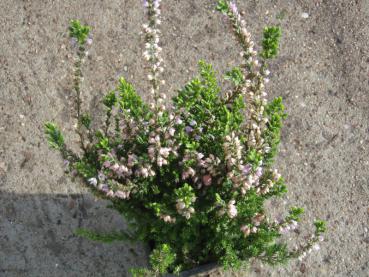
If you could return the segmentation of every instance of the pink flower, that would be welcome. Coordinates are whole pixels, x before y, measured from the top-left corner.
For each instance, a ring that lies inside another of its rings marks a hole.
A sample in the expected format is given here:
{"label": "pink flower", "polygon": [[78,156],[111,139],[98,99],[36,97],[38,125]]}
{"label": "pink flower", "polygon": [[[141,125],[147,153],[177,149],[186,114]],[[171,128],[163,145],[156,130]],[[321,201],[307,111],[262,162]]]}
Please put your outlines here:
{"label": "pink flower", "polygon": [[282,226],[280,227],[279,228],[279,233],[282,234],[287,234],[289,230],[288,228]]}
{"label": "pink flower", "polygon": [[258,167],[256,170],[255,175],[258,177],[256,178],[260,178],[262,175],[262,171],[263,171],[262,167]]}
{"label": "pink flower", "polygon": [[163,160],[160,156],[157,161],[157,165],[160,167],[162,167],[163,163]]}
{"label": "pink flower", "polygon": [[152,146],[151,145],[148,149],[148,153],[150,157],[153,157],[155,154],[155,148]]}
{"label": "pink flower", "polygon": [[176,204],[176,207],[178,211],[182,210],[186,207],[184,202],[180,201]]}
{"label": "pink flower", "polygon": [[114,197],[114,193],[113,190],[109,190],[106,195],[109,197]]}
{"label": "pink flower", "polygon": [[262,221],[264,220],[265,216],[265,215],[258,213],[260,214],[256,214],[252,219],[252,221],[255,226],[259,226]]}
{"label": "pink flower", "polygon": [[169,156],[170,152],[171,149],[167,147],[164,147],[159,150],[160,155],[161,155],[165,158],[167,158]]}
{"label": "pink flower", "polygon": [[182,179],[184,180],[190,177],[196,176],[195,175],[196,173],[194,169],[190,167],[189,168],[185,170],[182,174]]}
{"label": "pink flower", "polygon": [[232,1],[229,5],[229,6],[231,10],[234,14],[238,14],[238,10],[236,5],[235,2]]}
{"label": "pink flower", "polygon": [[99,184],[98,187],[98,189],[102,191],[103,192],[107,193],[109,190],[109,189],[108,185],[104,184]]}
{"label": "pink flower", "polygon": [[119,165],[116,163],[110,167],[111,170],[116,171],[119,169]]}
{"label": "pink flower", "polygon": [[129,192],[126,192],[118,190],[118,191],[115,192],[114,195],[115,196],[121,199],[127,199],[129,194]]}
{"label": "pink flower", "polygon": [[235,200],[231,200],[228,205],[228,208],[227,213],[230,218],[232,218],[236,217],[238,213],[237,210],[237,209],[235,205]]}
{"label": "pink flower", "polygon": [[129,167],[133,167],[134,165],[137,161],[137,156],[134,154],[130,155],[128,157],[128,165]]}
{"label": "pink flower", "polygon": [[169,131],[170,136],[174,136],[175,132],[175,129],[174,128],[170,128]]}
{"label": "pink flower", "polygon": [[211,175],[207,174],[209,175],[204,175],[202,178],[203,184],[206,186],[210,186],[212,182],[212,178]]}
{"label": "pink flower", "polygon": [[180,119],[182,118],[177,117],[176,120],[176,124],[179,125],[183,123],[184,122]]}
{"label": "pink flower", "polygon": [[163,217],[163,220],[166,222],[170,222],[171,221],[171,217],[168,215],[167,215]]}
{"label": "pink flower", "polygon": [[140,171],[140,172],[143,178],[144,177],[145,178],[149,176],[149,172],[147,168],[143,167]]}
{"label": "pink flower", "polygon": [[103,164],[103,167],[108,168],[112,165],[111,164],[110,161],[106,160]]}
{"label": "pink flower", "polygon": [[250,164],[246,164],[248,165],[243,166],[242,172],[244,175],[248,175],[252,168]]}
{"label": "pink flower", "polygon": [[251,229],[246,225],[242,225],[244,226],[241,226],[240,230],[243,232],[245,237],[249,235],[251,231]]}
{"label": "pink flower", "polygon": [[106,179],[106,175],[105,177],[104,173],[100,172],[99,171],[98,176],[99,181],[105,181]]}
{"label": "pink flower", "polygon": [[191,177],[195,176],[196,172],[195,171],[192,167],[189,167],[187,171],[188,171],[188,172]]}
{"label": "pink flower", "polygon": [[193,130],[193,128],[189,126],[186,126],[185,128],[185,132],[188,134],[192,132]]}

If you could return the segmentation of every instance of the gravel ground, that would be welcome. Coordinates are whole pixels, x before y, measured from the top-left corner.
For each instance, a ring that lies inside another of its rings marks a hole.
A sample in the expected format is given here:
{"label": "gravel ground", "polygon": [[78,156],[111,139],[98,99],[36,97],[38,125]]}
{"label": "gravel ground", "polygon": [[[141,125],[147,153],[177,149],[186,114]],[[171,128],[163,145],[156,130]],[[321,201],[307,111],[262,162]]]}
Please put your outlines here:
{"label": "gravel ground", "polygon": [[[93,26],[94,42],[89,52],[89,59],[85,67],[85,81],[83,89],[84,108],[99,117],[101,110],[97,100],[106,92],[116,86],[118,76],[124,76],[134,84],[142,96],[146,96],[147,86],[141,53],[143,41],[139,34],[144,15],[141,1],[127,0],[85,1],[0,0],[0,7],[0,210],[0,276],[128,276],[128,268],[147,264],[147,251],[144,246],[127,244],[103,245],[84,240],[73,235],[74,229],[81,226],[103,231],[125,228],[125,222],[117,215],[106,208],[107,203],[93,198],[87,190],[63,175],[61,157],[47,148],[42,130],[43,122],[53,119],[68,136],[68,143],[75,145],[76,138],[73,132],[74,119],[70,109],[73,94],[71,80],[72,54],[66,29],[69,20],[77,18]],[[205,276],[369,276],[369,137],[369,74],[369,0],[248,0],[238,0],[239,5],[256,40],[260,39],[263,26],[270,24],[280,24],[283,29],[280,56],[271,63],[272,76],[268,89],[271,97],[283,95],[289,116],[285,124],[277,165],[289,184],[289,192],[283,201],[269,203],[272,209],[293,205],[303,206],[307,210],[303,221],[311,231],[311,222],[318,217],[328,221],[329,233],[319,252],[314,253],[301,262],[294,261],[284,268],[271,269],[254,262],[249,270],[239,273],[212,272]],[[214,12],[215,0],[163,0],[163,54],[167,65],[165,90],[170,95],[185,84],[196,72],[197,60],[202,59],[212,63],[221,75],[227,68],[238,64],[239,48],[227,28],[226,21],[219,13]]]}

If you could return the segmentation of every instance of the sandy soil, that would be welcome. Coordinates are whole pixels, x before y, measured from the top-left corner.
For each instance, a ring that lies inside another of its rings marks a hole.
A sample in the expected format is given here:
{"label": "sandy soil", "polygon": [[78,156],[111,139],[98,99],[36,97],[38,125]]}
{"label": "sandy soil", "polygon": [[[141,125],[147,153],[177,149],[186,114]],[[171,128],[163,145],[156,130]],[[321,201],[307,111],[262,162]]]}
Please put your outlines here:
{"label": "sandy soil", "polygon": [[[67,133],[69,143],[74,144],[73,126],[75,122],[70,111],[72,102],[71,77],[72,56],[66,28],[70,19],[77,18],[93,26],[94,41],[85,70],[85,81],[83,90],[84,108],[97,116],[102,112],[97,100],[106,92],[115,87],[118,76],[124,76],[135,84],[141,95],[146,96],[147,86],[141,53],[143,42],[139,33],[143,18],[142,1],[126,0],[85,1],[0,0],[0,263],[0,276],[128,276],[128,268],[147,264],[147,253],[144,246],[127,244],[103,245],[84,240],[72,235],[75,228],[81,226],[103,231],[125,228],[123,220],[106,208],[107,202],[97,201],[80,185],[75,183],[63,174],[61,157],[47,148],[42,129],[44,121],[53,120]],[[369,276],[369,147],[369,82],[369,0],[363,0],[257,0],[244,1],[238,0],[256,41],[261,37],[262,28],[268,24],[281,24],[283,35],[280,56],[271,63],[272,79],[268,87],[271,97],[283,95],[289,116],[284,129],[277,166],[284,175],[289,185],[289,194],[284,200],[286,206],[299,205],[307,208],[304,222],[308,224],[318,217],[328,221],[329,231],[327,242],[322,243],[320,252],[311,255],[301,263],[296,261],[286,267],[273,270],[257,264],[242,273],[212,273],[208,276]],[[163,52],[167,67],[165,74],[167,85],[163,88],[171,95],[195,74],[197,62],[201,58],[212,63],[220,73],[237,64],[239,48],[228,31],[223,17],[214,11],[215,0],[163,0]],[[271,208],[282,204],[271,202]]]}

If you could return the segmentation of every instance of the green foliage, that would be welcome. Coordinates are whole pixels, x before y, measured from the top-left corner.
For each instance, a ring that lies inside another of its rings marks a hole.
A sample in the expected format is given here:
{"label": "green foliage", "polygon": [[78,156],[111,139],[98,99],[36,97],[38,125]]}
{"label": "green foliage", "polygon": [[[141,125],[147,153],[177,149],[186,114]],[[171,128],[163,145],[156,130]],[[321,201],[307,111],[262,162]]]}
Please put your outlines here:
{"label": "green foliage", "polygon": [[264,134],[264,138],[270,147],[270,151],[265,155],[264,160],[265,165],[271,165],[275,156],[277,153],[280,140],[282,124],[283,120],[288,116],[284,111],[284,106],[282,102],[282,97],[277,97],[270,102],[267,106],[264,113],[268,116],[269,120],[267,124],[267,129]]}
{"label": "green foliage", "polygon": [[230,10],[229,9],[228,1],[223,0],[219,0],[217,5],[216,10],[221,12],[225,14],[226,13]]}
{"label": "green foliage", "polygon": [[117,102],[117,98],[115,92],[116,91],[112,91],[110,92],[106,95],[105,95],[103,99],[103,103],[108,109],[112,109],[113,107]]}
{"label": "green foliage", "polygon": [[132,275],[132,277],[150,277],[157,276],[154,272],[145,268],[131,268],[129,270]]}
{"label": "green foliage", "polygon": [[[201,60],[198,65],[199,73],[172,97],[173,103],[169,110],[163,108],[164,97],[160,98],[156,94],[154,101],[149,105],[144,102],[131,83],[120,77],[117,88],[105,95],[102,100],[107,112],[106,119],[101,128],[93,130],[91,117],[87,113],[78,117],[78,131],[83,152],[80,157],[67,150],[60,130],[52,123],[45,123],[45,130],[50,146],[61,151],[63,156],[72,161],[70,166],[91,188],[94,194],[111,200],[110,207],[124,216],[129,226],[129,235],[123,232],[101,234],[90,230],[78,229],[75,234],[96,241],[110,243],[122,240],[138,240],[149,244],[152,250],[150,257],[151,270],[143,269],[131,269],[132,276],[159,276],[168,272],[175,273],[200,265],[215,262],[227,268],[239,268],[255,257],[272,265],[280,264],[297,255],[299,251],[289,252],[285,243],[280,242],[281,228],[288,224],[299,222],[303,212],[302,208],[292,207],[281,225],[271,222],[266,216],[264,205],[266,199],[280,196],[287,191],[284,179],[271,168],[280,140],[282,124],[286,114],[280,97],[267,104],[260,100],[262,77],[267,65],[234,67],[225,74],[224,78],[234,84],[229,98],[222,98],[216,72],[211,65]],[[73,20],[69,29],[71,37],[78,40],[80,58],[76,63],[76,81],[81,77],[81,60],[84,54],[84,48],[90,29]],[[276,56],[281,32],[278,27],[267,27],[264,32],[262,57],[267,60]],[[217,9],[230,17],[235,32],[244,43],[243,47],[249,45],[237,19],[230,9],[230,1],[219,0]],[[260,146],[251,141],[250,119],[263,128],[251,127],[256,133]],[[316,235],[323,233],[326,229],[324,221],[315,221]],[[264,114],[256,113],[254,109],[264,108]],[[76,82],[76,92],[80,96],[79,82]],[[112,119],[115,123],[113,132],[109,127]],[[78,116],[81,105],[78,97]],[[89,144],[84,143],[86,132]]]}
{"label": "green foliage", "polygon": [[118,241],[128,241],[133,239],[126,233],[124,232],[115,232],[103,234],[86,229],[80,228],[75,231],[75,234],[81,237],[95,241],[99,242],[108,243],[112,243]]}
{"label": "green foliage", "polygon": [[255,170],[257,166],[258,167],[263,158],[261,154],[259,153],[254,149],[250,149],[248,153],[247,159],[249,163],[251,163],[253,166]]}
{"label": "green foliage", "polygon": [[162,274],[166,273],[168,269],[174,262],[176,258],[176,254],[172,251],[171,247],[167,244],[162,244],[157,248],[153,250],[151,255],[150,256],[150,263],[152,267],[154,272]]}
{"label": "green foliage", "polygon": [[90,129],[92,120],[90,115],[88,114],[83,114],[80,119],[81,123],[86,129]]}
{"label": "green foliage", "polygon": [[83,160],[77,162],[75,166],[76,169],[79,174],[86,179],[96,176],[96,171],[95,164],[90,163],[87,159],[83,159]]}
{"label": "green foliage", "polygon": [[284,264],[288,261],[289,257],[289,252],[286,244],[271,244],[266,247],[264,256],[260,259],[264,261],[271,265],[275,265]]}
{"label": "green foliage", "polygon": [[71,20],[69,28],[69,34],[71,38],[75,38],[78,42],[80,46],[86,45],[85,44],[86,42],[91,28],[90,27],[86,25],[82,25],[79,20]]}
{"label": "green foliage", "polygon": [[267,195],[268,196],[279,196],[279,197],[286,193],[287,193],[287,186],[286,188],[285,182],[283,178],[279,178],[279,180],[275,182],[274,186],[272,187],[270,191]]}
{"label": "green foliage", "polygon": [[187,183],[185,183],[183,187],[179,188],[174,190],[175,196],[176,194],[176,199],[179,199],[183,201],[187,207],[190,206],[193,201],[194,197],[195,199],[195,193],[194,195],[193,188]]}
{"label": "green foliage", "polygon": [[122,77],[119,81],[119,88],[118,86],[119,94],[118,103],[120,108],[126,113],[134,118],[138,119],[147,117],[149,111],[147,105],[143,103],[142,99],[141,98],[136,92],[133,86],[129,83]]}
{"label": "green foliage", "polygon": [[278,52],[280,38],[282,33],[280,27],[274,26],[270,26],[272,27],[268,27],[264,28],[264,34],[262,42],[263,50],[261,53],[261,57],[265,59],[271,59],[277,56]]}
{"label": "green foliage", "polygon": [[56,149],[61,150],[65,147],[63,135],[62,134],[58,127],[53,123],[49,122],[45,123],[45,133],[47,136],[47,137],[50,147]]}
{"label": "green foliage", "polygon": [[297,222],[299,222],[302,214],[304,213],[304,209],[299,207],[291,207],[289,213],[289,214],[286,218],[287,221],[289,221],[293,220]]}
{"label": "green foliage", "polygon": [[240,68],[239,67],[235,67],[230,71],[226,72],[225,77],[226,80],[228,80],[232,81],[235,86],[238,86],[244,83],[245,79],[245,78]]}
{"label": "green foliage", "polygon": [[[183,134],[184,143],[188,149],[194,150],[198,149],[200,145],[205,153],[212,153],[220,156],[222,152],[222,144],[214,143],[214,138],[223,137],[228,134],[232,130],[239,130],[244,118],[243,114],[245,105],[242,96],[235,99],[233,106],[228,106],[219,98],[220,89],[217,81],[215,72],[210,64],[200,61],[199,66],[200,74],[186,85],[183,89],[179,91],[178,96],[173,98],[174,108],[177,110],[184,110],[188,116],[185,122],[188,126],[192,120],[197,124],[190,136]],[[198,138],[198,141],[192,139],[190,138]]]}
{"label": "green foliage", "polygon": [[321,220],[316,220],[314,223],[316,230],[316,234],[319,235],[322,233],[325,233],[327,229],[326,224],[327,223]]}

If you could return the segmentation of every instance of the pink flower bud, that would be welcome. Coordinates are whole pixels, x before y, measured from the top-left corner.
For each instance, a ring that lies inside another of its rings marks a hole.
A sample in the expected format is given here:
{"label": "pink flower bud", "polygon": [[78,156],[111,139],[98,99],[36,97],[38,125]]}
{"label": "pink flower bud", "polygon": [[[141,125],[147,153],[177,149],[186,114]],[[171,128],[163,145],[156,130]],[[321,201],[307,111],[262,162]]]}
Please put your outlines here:
{"label": "pink flower bud", "polygon": [[109,197],[114,197],[114,192],[111,190],[109,190],[106,195]]}
{"label": "pink flower bud", "polygon": [[249,235],[251,231],[251,229],[246,225],[242,225],[244,226],[240,226],[242,227],[240,228],[242,232],[243,232],[245,237]]}
{"label": "pink flower bud", "polygon": [[176,206],[177,210],[181,210],[185,208],[186,207],[184,202],[181,201],[177,203]]}

